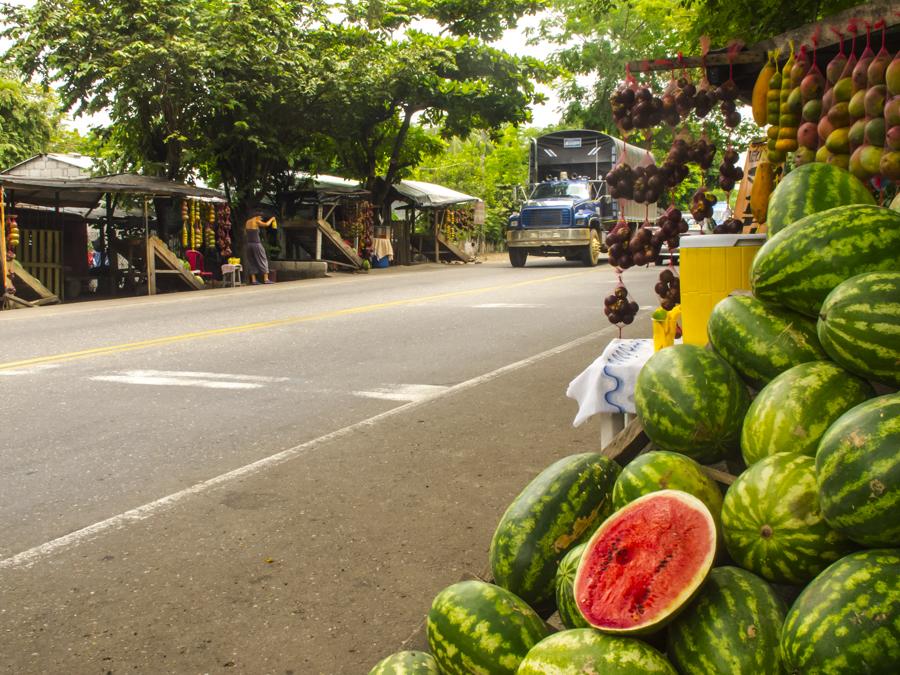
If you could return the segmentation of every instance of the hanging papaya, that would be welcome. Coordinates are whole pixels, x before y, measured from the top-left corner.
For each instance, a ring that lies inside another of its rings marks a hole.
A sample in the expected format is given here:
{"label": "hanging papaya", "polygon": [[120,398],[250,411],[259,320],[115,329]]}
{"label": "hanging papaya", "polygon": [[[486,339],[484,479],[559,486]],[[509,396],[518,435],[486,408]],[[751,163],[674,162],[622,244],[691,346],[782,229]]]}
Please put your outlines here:
{"label": "hanging papaya", "polygon": [[756,168],[755,174],[751,190],[750,201],[750,206],[754,221],[760,224],[765,223],[766,221],[769,198],[774,188],[774,167],[769,161],[762,161]]}

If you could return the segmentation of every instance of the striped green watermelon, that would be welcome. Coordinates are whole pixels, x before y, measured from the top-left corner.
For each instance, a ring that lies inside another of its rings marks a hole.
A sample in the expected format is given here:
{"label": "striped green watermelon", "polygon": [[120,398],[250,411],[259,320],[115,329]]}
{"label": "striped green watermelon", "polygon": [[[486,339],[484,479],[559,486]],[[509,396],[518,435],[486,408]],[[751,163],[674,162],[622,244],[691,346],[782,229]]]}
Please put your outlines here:
{"label": "striped green watermelon", "polygon": [[869,189],[857,178],[849,172],[834,165],[817,162],[803,165],[793,170],[783,178],[770,196],[767,215],[768,232],[770,237],[796,221],[806,216],[840,206],[855,204],[875,205],[875,200]]}
{"label": "striped green watermelon", "polygon": [[592,629],[581,628],[559,632],[544,639],[531,649],[519,667],[518,675],[586,675],[591,673],[609,675],[651,675],[655,673],[667,675],[676,675],[676,671],[665,656],[652,647],[638,639],[605,635]]}
{"label": "striped green watermelon", "polygon": [[865,377],[900,388],[900,253],[898,253],[897,270],[865,273],[846,280],[832,290],[821,307],[818,322],[818,335],[822,345],[829,356],[849,370]]}
{"label": "striped green watermelon", "polygon": [[608,633],[631,634],[649,634],[661,628],[675,616],[699,590],[711,567],[716,554],[716,535],[715,522],[707,507],[696,497],[677,490],[663,490],[645,495],[619,509],[603,523],[589,541],[576,573],[574,592],[578,610],[591,626]]}
{"label": "striped green watermelon", "polygon": [[900,264],[900,212],[883,207],[854,205],[839,207],[805,217],[772,237],[758,250],[751,267],[751,285],[755,296],[762,300],[779,304],[816,318],[827,295],[839,284],[849,278],[865,272],[896,270]]}
{"label": "striped green watermelon", "polygon": [[585,628],[589,626],[587,622],[581,615],[577,608],[574,597],[574,585],[575,575],[583,553],[586,548],[586,543],[577,546],[569,551],[561,561],[555,578],[556,592],[556,601],[557,609],[561,623],[567,628]]}
{"label": "striped green watermelon", "polygon": [[760,460],[740,475],[725,494],[722,516],[725,542],[728,552],[738,565],[776,583],[802,584],[810,580],[832,562],[853,550],[856,545],[827,525],[819,508],[815,474],[815,462],[813,458],[792,453],[779,453]]}
{"label": "striped green watermelon", "polygon": [[619,471],[616,463],[598,453],[585,453],[562,458],[543,471],[518,495],[505,512],[493,536],[489,555],[494,581],[518,596],[540,611],[552,607],[555,593],[554,580],[559,562],[572,547],[585,541],[612,511],[612,490]]}
{"label": "striped green watermelon", "polygon": [[846,411],[876,394],[868,383],[829,361],[816,361],[795,366],[778,376],[762,389],[751,404],[744,421],[741,434],[741,447],[744,460],[748,466],[767,456],[780,452],[793,452],[814,457],[821,437],[832,423]]}
{"label": "striped green watermelon", "polygon": [[446,588],[435,597],[428,615],[426,627],[430,650],[441,672],[446,675],[466,675],[480,673],[501,675],[515,673],[521,661],[532,647],[550,633],[549,629],[540,617],[522,600],[501,587],[475,580],[456,583]]}
{"label": "striped green watermelon", "polygon": [[779,661],[780,637],[786,609],[783,602],[766,582],[750,572],[736,567],[727,566],[713,569],[699,595],[689,607],[675,619],[668,629],[667,654],[682,675],[730,674],[735,675],[780,675],[784,672]]}
{"label": "striped green watermelon", "polygon": [[715,481],[706,474],[698,463],[682,454],[665,451],[651,451],[638,456],[624,467],[616,481],[613,493],[613,505],[617,509],[646,494],[665,489],[674,489],[689,493],[701,500],[708,508],[716,523],[717,532],[721,533],[721,513],[723,498],[722,493]]}
{"label": "striped green watermelon", "polygon": [[900,662],[900,549],[872,549],[851,554],[830,565],[804,589],[787,613],[781,639],[782,658],[789,674],[854,675],[886,675],[897,672]]}
{"label": "striped green watermelon", "polygon": [[826,359],[816,333],[816,324],[812,319],[782,307],[763,302],[751,296],[731,296],[723,299],[715,306],[709,318],[707,327],[709,339],[716,351],[750,384],[759,389],[781,373],[798,364]]}
{"label": "striped green watermelon", "polygon": [[845,413],[828,429],[821,441],[815,459],[819,501],[825,518],[829,525],[853,540],[867,547],[900,547],[900,392],[869,400]]}
{"label": "striped green watermelon", "polygon": [[719,356],[696,345],[682,344],[663,349],[656,353],[645,363],[638,376],[635,388],[635,404],[638,417],[646,433],[656,448],[684,454],[703,464],[718,461],[738,448],[741,423],[750,401],[746,386],[731,366]]}
{"label": "striped green watermelon", "polygon": [[370,671],[368,675],[440,675],[435,659],[429,654],[421,651],[401,651],[387,657],[381,661]]}

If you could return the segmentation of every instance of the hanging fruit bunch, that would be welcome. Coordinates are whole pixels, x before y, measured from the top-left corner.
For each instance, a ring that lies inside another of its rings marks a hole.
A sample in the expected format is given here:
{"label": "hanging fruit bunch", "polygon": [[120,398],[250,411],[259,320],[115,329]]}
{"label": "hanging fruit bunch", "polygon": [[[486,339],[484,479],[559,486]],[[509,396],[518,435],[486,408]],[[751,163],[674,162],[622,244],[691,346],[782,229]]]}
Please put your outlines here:
{"label": "hanging fruit bunch", "polygon": [[671,269],[665,269],[660,273],[658,281],[655,286],[654,290],[660,300],[660,306],[667,311],[671,311],[676,305],[680,304],[680,280]]}
{"label": "hanging fruit bunch", "polygon": [[222,259],[229,259],[232,255],[231,243],[232,245],[231,232],[232,227],[231,220],[231,211],[229,205],[226,204],[216,205],[216,220],[217,224],[216,233],[216,244]]}
{"label": "hanging fruit bunch", "polygon": [[698,222],[705,219],[711,219],[713,215],[713,208],[718,200],[714,193],[702,185],[692,196],[691,215]]}
{"label": "hanging fruit bunch", "polygon": [[777,60],[779,52],[775,50],[774,55],[775,69],[769,80],[767,90],[767,111],[766,120],[768,124],[767,135],[767,153],[768,161],[774,164],[781,164],[785,159],[785,154],[777,149],[776,145],[779,138],[780,104],[780,95],[782,74],[777,67]]}
{"label": "hanging fruit bunch", "polygon": [[181,205],[181,218],[182,222],[181,241],[183,248],[186,250],[190,248],[190,204],[188,199],[183,199]]}
{"label": "hanging fruit bunch", "polygon": [[192,249],[199,250],[202,248],[204,239],[203,236],[203,223],[201,217],[200,202],[195,199],[192,203]]}
{"label": "hanging fruit bunch", "polygon": [[205,219],[206,225],[204,229],[204,244],[207,249],[214,249],[216,246],[215,222],[216,218],[214,206],[211,202],[205,205]]}
{"label": "hanging fruit bunch", "polygon": [[634,265],[634,261],[630,252],[629,243],[631,236],[631,228],[620,214],[620,219],[607,236],[606,241],[608,248],[608,260],[611,265],[621,270],[628,269]]}
{"label": "hanging fruit bunch", "polygon": [[655,96],[647,86],[639,86],[629,70],[626,66],[626,80],[613,93],[610,98],[611,107],[614,120],[621,131],[626,134],[633,129],[649,129],[660,124],[663,120],[663,100]]}
{"label": "hanging fruit bunch", "polygon": [[799,85],[802,75],[797,80],[796,94],[792,95],[795,90],[793,86],[792,75],[796,61],[793,42],[791,42],[789,56],[781,72],[779,95],[779,120],[777,137],[775,143],[775,149],[777,161],[784,161],[787,153],[796,151],[798,147],[797,137],[802,106],[802,101],[800,96]]}
{"label": "hanging fruit bunch", "polygon": [[655,251],[654,260],[658,257],[660,251],[663,243],[667,244],[670,252],[678,248],[680,244],[680,234],[686,233],[689,228],[688,224],[683,218],[683,212],[673,205],[668,208],[664,214],[657,219],[656,224],[658,229],[653,235],[651,239],[651,245]]}
{"label": "hanging fruit bunch", "polygon": [[[885,144],[880,164],[880,169],[882,176],[895,182],[900,181],[900,52],[898,52],[886,68],[884,73],[887,101],[884,110]],[[878,63],[877,59],[874,63]]]}
{"label": "hanging fruit bunch", "polygon": [[629,293],[626,287],[620,283],[611,294],[604,299],[604,313],[610,323],[628,325],[632,323],[639,310],[639,306],[637,302],[632,300],[628,300]]}
{"label": "hanging fruit bunch", "polygon": [[14,249],[20,244],[20,231],[17,222],[17,214],[10,213],[6,215],[6,239],[7,259],[11,260],[15,259],[15,253]]}
{"label": "hanging fruit bunch", "polygon": [[723,154],[722,161],[719,166],[719,173],[718,184],[720,188],[726,192],[730,192],[743,177],[743,169],[737,165],[739,158],[739,153],[730,146]]}
{"label": "hanging fruit bunch", "polygon": [[843,34],[838,33],[840,37],[840,48],[838,53],[829,63],[826,68],[826,78],[833,86],[823,95],[823,109],[827,109],[825,116],[819,123],[820,138],[824,139],[824,150],[820,149],[817,155],[817,161],[825,161],[845,169],[849,168],[849,133],[851,120],[849,106],[853,92],[852,71],[857,61],[851,50],[849,58],[844,52]]}
{"label": "hanging fruit bunch", "polygon": [[742,118],[740,113],[737,109],[736,101],[738,97],[738,89],[733,79],[733,61],[736,54],[742,47],[742,43],[736,42],[731,44],[728,49],[729,69],[729,79],[720,85],[716,91],[716,97],[720,102],[720,111],[724,119],[725,126],[730,129],[735,129],[740,125]]}
{"label": "hanging fruit bunch", "polygon": [[795,163],[802,164],[817,161],[817,152],[822,144],[819,135],[818,126],[823,114],[823,105],[822,98],[825,90],[826,80],[817,63],[817,50],[818,36],[814,35],[812,41],[813,47],[810,68],[803,77],[800,84],[801,102],[801,123],[798,129],[798,148],[795,158]]}

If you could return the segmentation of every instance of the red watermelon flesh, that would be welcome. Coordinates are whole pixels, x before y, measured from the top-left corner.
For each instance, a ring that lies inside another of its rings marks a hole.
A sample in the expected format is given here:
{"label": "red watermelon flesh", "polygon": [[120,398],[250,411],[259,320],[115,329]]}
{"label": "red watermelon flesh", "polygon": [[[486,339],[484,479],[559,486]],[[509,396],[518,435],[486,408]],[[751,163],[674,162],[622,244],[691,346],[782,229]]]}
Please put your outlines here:
{"label": "red watermelon flesh", "polygon": [[713,564],[716,548],[716,524],[707,507],[695,496],[676,490],[664,490],[645,495],[617,511],[604,522],[589,541],[576,574],[574,589],[578,610],[591,626],[608,633],[649,633],[661,627],[678,613],[700,588]]}

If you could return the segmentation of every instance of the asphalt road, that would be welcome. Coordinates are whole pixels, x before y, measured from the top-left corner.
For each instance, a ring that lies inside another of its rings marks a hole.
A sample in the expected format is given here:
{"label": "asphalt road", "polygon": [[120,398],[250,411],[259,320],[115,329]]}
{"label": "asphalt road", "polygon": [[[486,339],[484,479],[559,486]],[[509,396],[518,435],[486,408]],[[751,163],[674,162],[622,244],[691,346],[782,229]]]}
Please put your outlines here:
{"label": "asphalt road", "polygon": [[[494,524],[508,501],[532,476],[558,456],[596,448],[595,426],[570,427],[576,404],[564,397],[565,386],[616,334],[602,316],[602,300],[616,282],[607,265],[592,270],[550,258],[515,270],[502,260],[478,265],[428,265],[300,282],[8,312],[0,315],[0,389],[5,412],[0,451],[0,660],[7,672],[363,672],[415,630],[434,592],[467,571],[482,570]],[[626,272],[625,282],[641,305],[650,305],[657,269]],[[649,335],[646,316],[627,333]]]}

